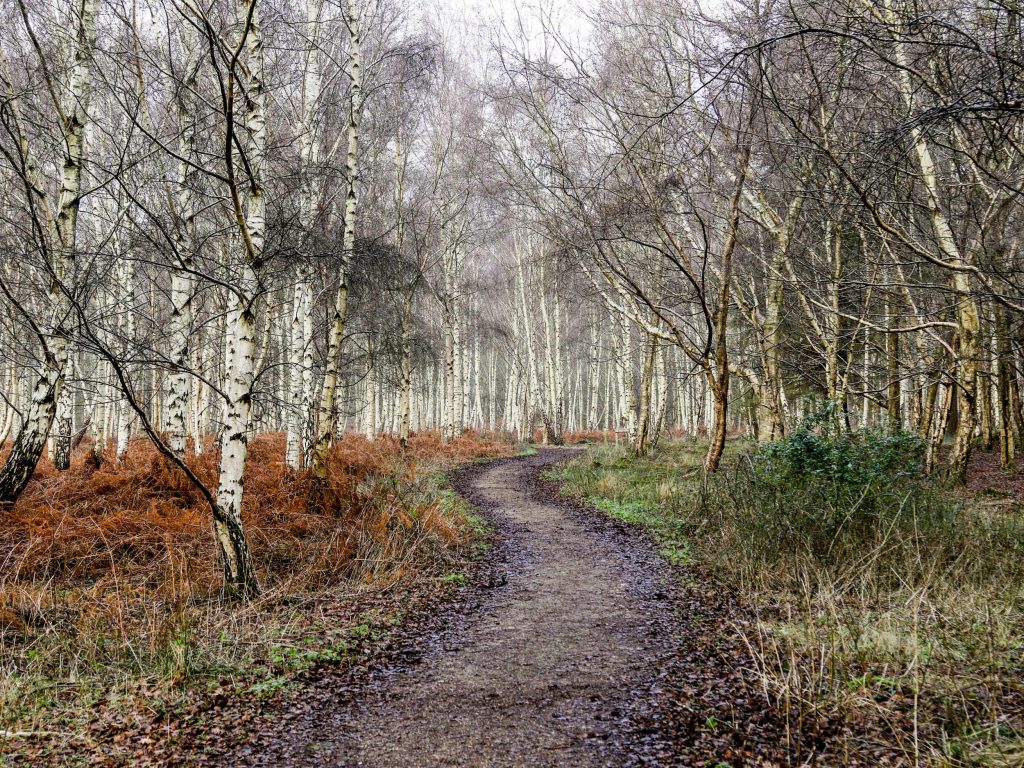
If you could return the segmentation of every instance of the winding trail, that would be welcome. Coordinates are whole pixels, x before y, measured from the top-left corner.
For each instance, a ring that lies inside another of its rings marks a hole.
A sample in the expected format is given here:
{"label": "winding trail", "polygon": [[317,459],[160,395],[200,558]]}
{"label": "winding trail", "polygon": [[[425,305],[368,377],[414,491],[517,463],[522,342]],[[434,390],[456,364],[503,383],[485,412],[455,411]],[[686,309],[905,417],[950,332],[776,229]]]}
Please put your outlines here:
{"label": "winding trail", "polygon": [[551,496],[536,478],[543,468],[569,455],[567,451],[543,450],[536,456],[498,462],[462,474],[458,488],[493,522],[500,538],[490,585],[480,586],[477,604],[446,620],[420,657],[377,674],[367,690],[352,693],[355,703],[333,713],[316,727],[298,729],[288,752],[264,763],[270,765],[367,766],[374,768],[428,768],[434,766],[623,766],[664,764],[651,704],[659,695],[661,670],[671,654],[673,618],[666,570],[645,541]]}

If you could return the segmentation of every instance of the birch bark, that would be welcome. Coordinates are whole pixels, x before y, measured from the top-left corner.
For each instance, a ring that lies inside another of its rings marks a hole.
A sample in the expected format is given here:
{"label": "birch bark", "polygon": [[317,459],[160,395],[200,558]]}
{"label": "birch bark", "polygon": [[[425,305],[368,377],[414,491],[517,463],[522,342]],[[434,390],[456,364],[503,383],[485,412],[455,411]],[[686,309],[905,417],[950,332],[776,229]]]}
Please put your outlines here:
{"label": "birch bark", "polygon": [[[77,225],[81,199],[86,127],[89,121],[89,107],[92,88],[92,70],[96,33],[97,0],[78,0],[74,60],[67,83],[65,104],[54,104],[59,114],[64,149],[63,165],[56,221],[51,218],[47,194],[17,110],[17,100],[12,98],[11,103],[26,180],[44,211],[46,247],[50,252],[53,275],[49,291],[50,314],[48,328],[40,338],[43,348],[43,369],[34,386],[28,410],[0,473],[0,503],[12,503],[19,497],[27,484],[42,453],[55,416],[69,354],[71,310],[69,296],[74,294],[75,266],[77,251]],[[0,63],[7,70],[5,60]]]}
{"label": "birch bark", "polygon": [[328,452],[336,432],[337,394],[341,351],[344,335],[348,296],[348,280],[347,271],[355,249],[355,234],[357,219],[357,204],[359,129],[363,104],[362,42],[361,21],[355,0],[348,0],[347,15],[350,37],[348,60],[350,83],[350,99],[348,121],[346,132],[347,146],[345,166],[346,191],[343,228],[343,263],[338,278],[339,282],[330,329],[325,376],[320,400],[312,470],[315,477],[322,481],[326,478],[326,465]]}
{"label": "birch bark", "polygon": [[179,131],[177,175],[174,181],[175,199],[172,209],[174,217],[172,243],[175,254],[175,264],[171,271],[171,312],[168,325],[170,371],[167,378],[166,409],[167,446],[179,457],[185,454],[191,392],[190,359],[190,339],[195,314],[193,300],[195,290],[193,229],[196,212],[194,188],[200,160],[196,151],[194,114],[197,106],[194,95],[196,86],[196,66],[192,63],[190,54],[196,44],[191,25],[186,23],[182,27],[181,54],[184,58],[185,77],[175,90],[175,104]]}
{"label": "birch bark", "polygon": [[262,261],[265,242],[266,204],[264,185],[267,138],[266,94],[263,67],[263,40],[257,0],[242,0],[241,10],[246,20],[243,42],[248,60],[247,98],[243,117],[249,176],[244,185],[244,203],[235,174],[235,149],[229,135],[234,129],[233,99],[238,86],[234,70],[228,73],[227,130],[229,134],[225,154],[238,233],[232,244],[239,256],[235,261],[237,272],[230,294],[227,317],[224,384],[224,421],[221,433],[221,452],[218,487],[213,521],[224,573],[226,592],[244,598],[258,592],[259,588],[242,522],[243,482],[247,455],[256,361],[256,337],[255,304],[260,291],[259,265]]}
{"label": "birch bark", "polygon": [[[313,395],[313,293],[309,263],[302,261],[298,267],[293,293],[289,343],[290,363],[288,369],[290,406],[285,461],[295,470],[305,465],[309,452],[311,415]],[[314,173],[320,161],[319,109],[322,87],[322,57],[320,49],[322,0],[306,0],[306,44],[302,91],[302,111],[299,129],[300,169],[302,180],[300,220],[306,232],[313,231],[319,193]]]}

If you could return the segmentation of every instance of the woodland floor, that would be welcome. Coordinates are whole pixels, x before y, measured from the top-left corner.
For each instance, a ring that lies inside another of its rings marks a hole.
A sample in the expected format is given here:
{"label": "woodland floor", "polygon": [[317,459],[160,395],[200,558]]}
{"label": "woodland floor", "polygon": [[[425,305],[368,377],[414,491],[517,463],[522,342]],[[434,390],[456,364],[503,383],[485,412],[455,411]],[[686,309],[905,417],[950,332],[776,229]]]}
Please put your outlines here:
{"label": "woodland floor", "polygon": [[880,745],[858,757],[833,752],[834,725],[795,729],[781,710],[766,703],[742,631],[756,620],[735,594],[709,575],[658,555],[658,545],[641,529],[560,495],[556,485],[541,478],[544,471],[575,452],[551,449],[532,457],[507,459],[461,472],[454,485],[492,523],[494,547],[456,599],[446,601],[410,627],[371,666],[351,669],[344,680],[330,677],[311,682],[300,702],[217,763],[224,766],[370,766],[377,768],[584,766],[701,766],[711,767],[815,765],[874,766],[903,764],[899,757]]}
{"label": "woodland floor", "polygon": [[837,766],[909,765],[904,753],[889,748],[873,723],[811,716],[795,719],[765,698],[745,637],[759,619],[737,593],[687,559],[676,558],[640,528],[560,495],[548,469],[576,454],[573,449],[554,449],[469,467],[454,474],[452,485],[489,522],[491,545],[485,557],[441,590],[399,591],[401,623],[393,632],[367,632],[352,663],[312,669],[295,687],[255,708],[246,700],[209,701],[178,718],[181,729],[173,737],[158,728],[126,728],[120,740],[135,744],[133,765],[216,766],[367,766],[378,768],[585,766],[699,766],[709,768],[804,765]]}
{"label": "woodland floor", "polygon": [[[228,755],[221,765],[422,767],[587,766],[698,766],[705,768],[808,766],[911,766],[916,761],[894,735],[911,721],[909,698],[898,686],[878,703],[846,711],[808,702],[796,711],[767,694],[750,641],[764,617],[734,588],[639,525],[562,496],[553,466],[575,454],[570,450],[543,450],[534,457],[507,459],[461,472],[454,485],[493,526],[493,548],[455,600],[448,600],[412,628],[373,665],[350,674],[343,686],[329,680],[311,685],[303,706],[293,708],[269,730]],[[992,472],[980,491],[1006,483],[1005,473]],[[1001,751],[1002,759],[970,765],[1020,765]],[[1009,708],[1015,700],[1011,690],[1001,702]]]}
{"label": "woodland floor", "polygon": [[532,457],[501,461],[463,473],[456,486],[493,522],[497,543],[489,562],[457,605],[451,605],[397,646],[388,663],[381,664],[354,687],[312,695],[318,705],[289,712],[273,730],[225,758],[225,765],[296,766],[597,766],[664,765],[672,760],[664,731],[654,727],[666,672],[674,654],[677,621],[670,596],[670,574],[643,537],[554,498],[537,477],[542,469],[567,456],[567,451],[545,450]]}

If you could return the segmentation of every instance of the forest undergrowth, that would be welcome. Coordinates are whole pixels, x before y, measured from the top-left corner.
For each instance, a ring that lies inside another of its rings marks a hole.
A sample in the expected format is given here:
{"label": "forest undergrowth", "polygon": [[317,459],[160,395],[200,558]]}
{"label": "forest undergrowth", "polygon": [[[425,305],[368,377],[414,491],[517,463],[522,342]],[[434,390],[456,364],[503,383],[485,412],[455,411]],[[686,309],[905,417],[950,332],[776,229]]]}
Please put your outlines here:
{"label": "forest undergrowth", "polygon": [[[287,470],[283,434],[260,435],[252,442],[247,469],[243,513],[263,593],[245,604],[224,599],[207,506],[198,491],[145,440],[136,441],[121,464],[106,455],[98,467],[84,445],[66,473],[42,463],[29,487],[14,506],[3,511],[0,548],[0,756],[58,762],[61,755],[82,753],[147,719],[163,719],[198,696],[270,698],[317,665],[343,663],[362,643],[380,641],[409,608],[407,596],[452,588],[463,580],[462,568],[486,546],[485,526],[448,487],[445,473],[461,464],[516,453],[512,442],[470,434],[446,444],[434,432],[413,435],[405,452],[393,438],[347,435],[331,448],[327,489],[314,494],[310,473]],[[215,484],[218,454],[210,449],[187,459],[202,480]]]}
{"label": "forest undergrowth", "polygon": [[[728,445],[725,469],[705,480],[699,468],[706,444],[676,440],[639,459],[615,447],[597,446],[550,474],[566,494],[581,497],[607,514],[649,529],[665,557],[680,569],[681,581],[706,589],[709,581],[733,595],[744,617],[725,631],[741,634],[747,689],[733,696],[755,696],[773,708],[782,725],[788,764],[875,764],[881,754],[892,764],[1007,768],[1024,764],[1024,509],[1013,490],[1020,485],[1024,470],[1003,471],[984,453],[977,454],[975,481],[967,490],[952,490],[920,474],[920,441],[905,433],[836,434],[818,424],[798,429],[785,440],[756,447],[738,440]],[[711,713],[701,728],[730,728]],[[742,745],[752,735],[736,732],[735,743]]]}

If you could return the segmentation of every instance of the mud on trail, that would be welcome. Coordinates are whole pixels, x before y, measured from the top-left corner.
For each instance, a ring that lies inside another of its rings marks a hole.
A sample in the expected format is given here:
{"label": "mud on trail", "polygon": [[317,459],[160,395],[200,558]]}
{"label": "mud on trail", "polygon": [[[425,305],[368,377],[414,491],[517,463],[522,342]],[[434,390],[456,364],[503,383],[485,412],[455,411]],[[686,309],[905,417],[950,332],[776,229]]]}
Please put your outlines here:
{"label": "mud on trail", "polygon": [[670,574],[645,540],[556,498],[537,479],[542,469],[570,455],[568,451],[544,450],[536,456],[496,462],[466,471],[455,480],[459,490],[495,525],[497,544],[483,575],[460,604],[435,616],[432,627],[419,627],[385,665],[338,693],[333,704],[322,699],[301,718],[292,718],[237,757],[240,763],[267,766],[370,766],[374,768],[428,768],[432,766],[602,766],[664,765],[672,750],[661,742],[654,703],[663,697],[663,680],[674,650]]}

